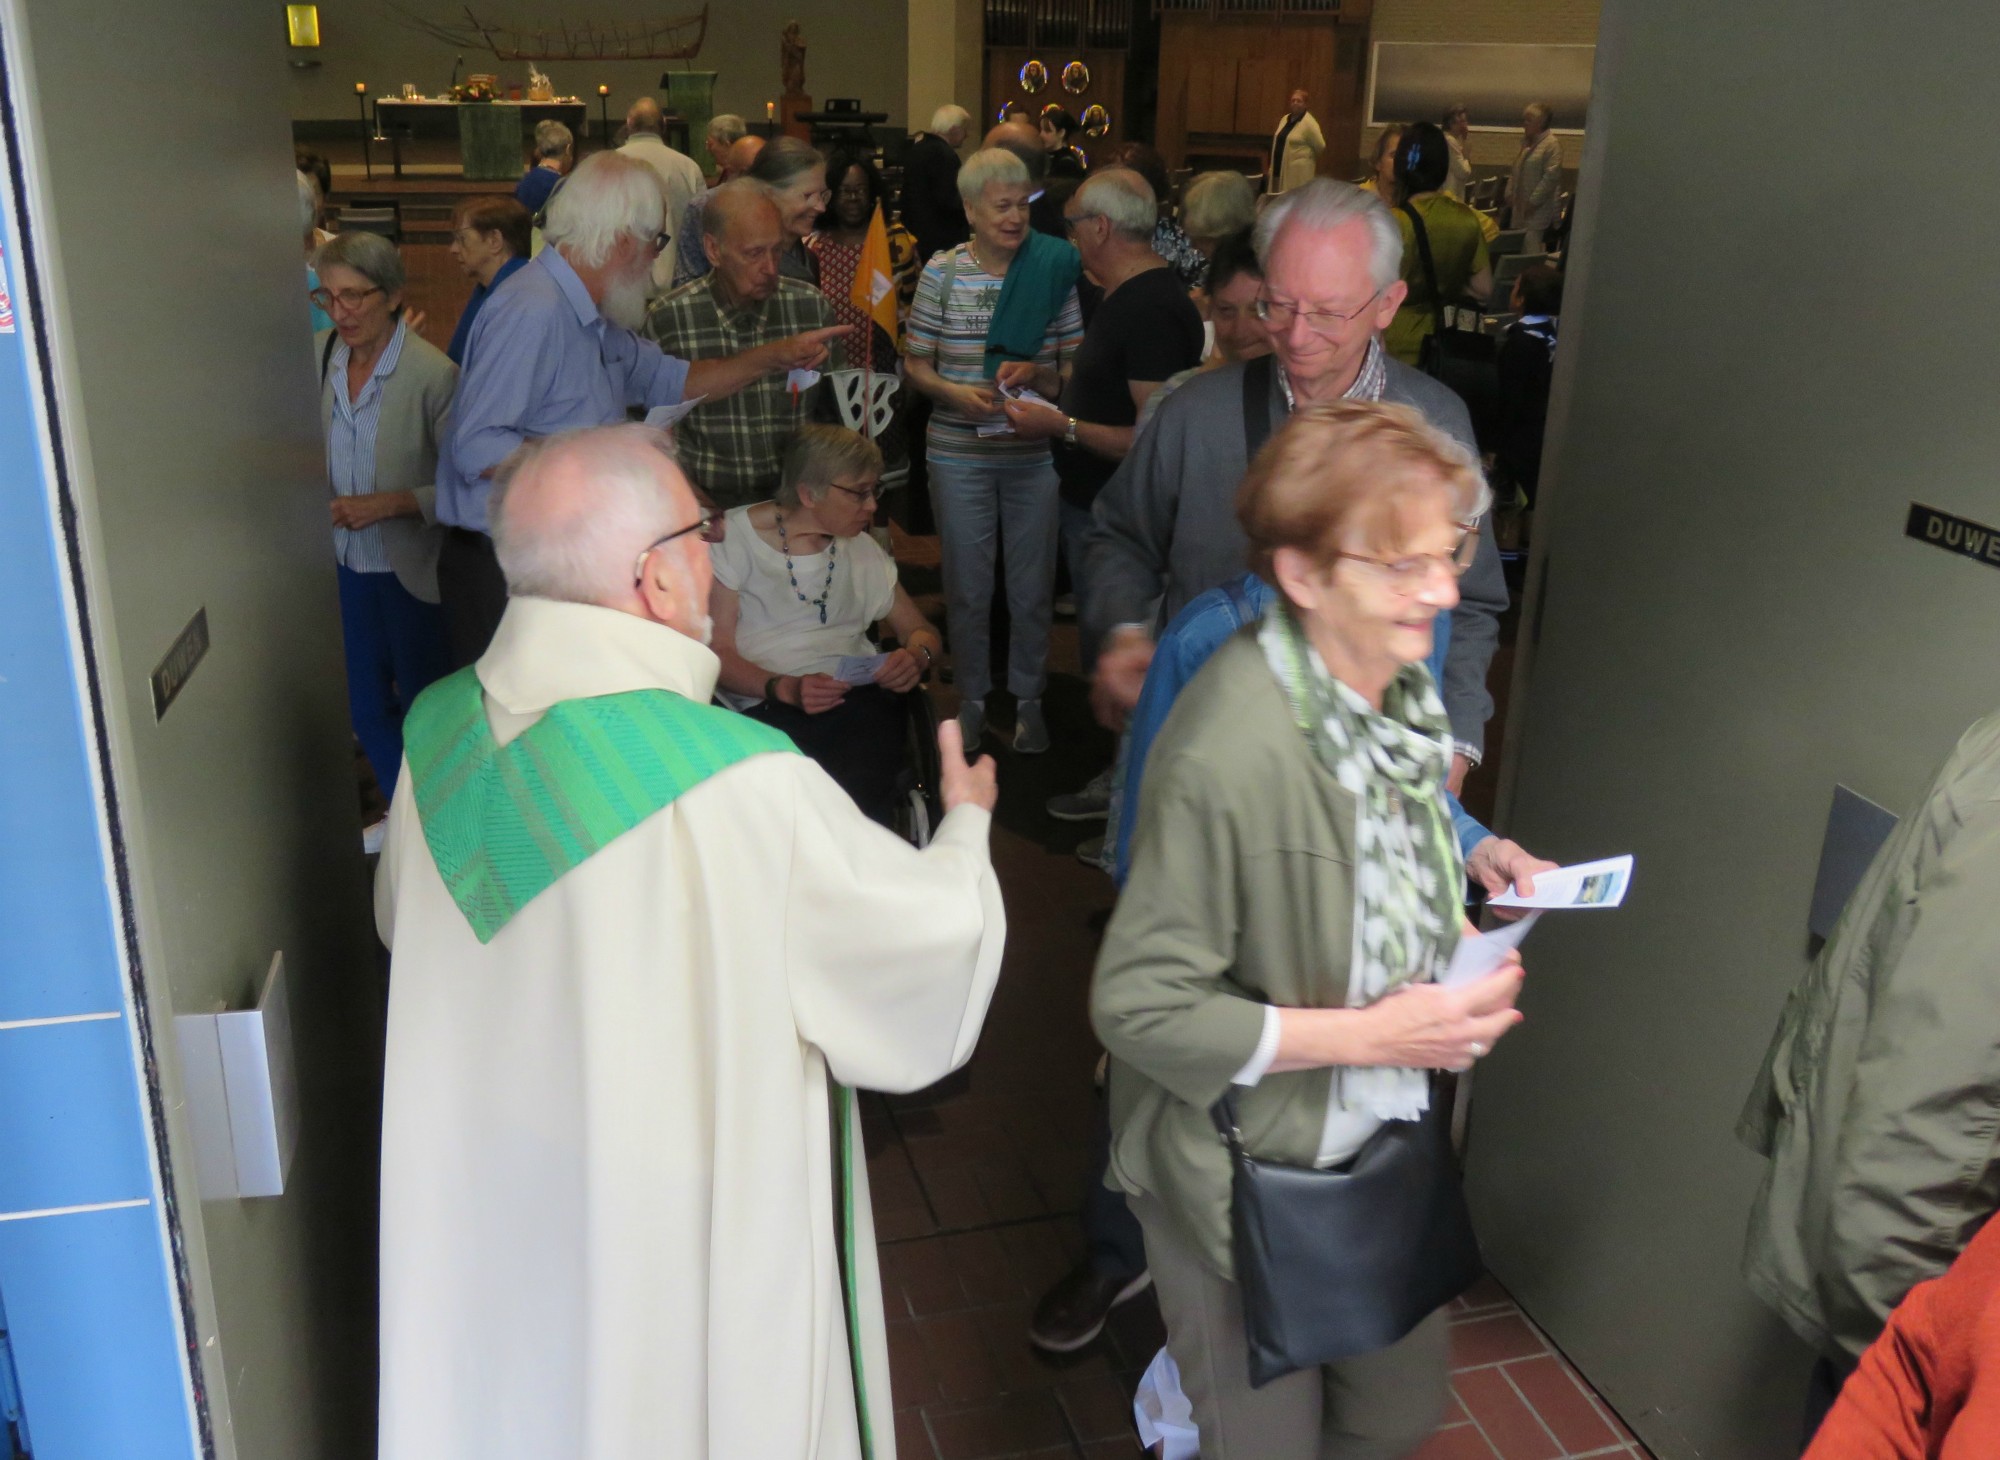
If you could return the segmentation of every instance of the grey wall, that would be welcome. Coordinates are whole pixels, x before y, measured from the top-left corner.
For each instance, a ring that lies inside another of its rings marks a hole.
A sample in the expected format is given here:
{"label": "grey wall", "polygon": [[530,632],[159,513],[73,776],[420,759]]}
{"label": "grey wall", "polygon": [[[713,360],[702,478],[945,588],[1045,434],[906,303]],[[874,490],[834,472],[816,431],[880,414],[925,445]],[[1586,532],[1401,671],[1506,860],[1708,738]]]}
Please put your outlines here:
{"label": "grey wall", "polygon": [[[31,158],[28,199],[48,277],[61,422],[76,474],[96,642],[108,688],[116,784],[134,885],[143,972],[170,1110],[170,1157],[205,1345],[201,1355],[225,1454],[260,1460],[361,1455],[372,1450],[373,1266],[381,988],[372,955],[291,161],[283,39],[232,0],[18,0]],[[305,1125],[289,1194],[273,1201],[199,1203],[193,1188],[167,1020],[172,1012],[244,1006],[275,949],[290,965]],[[206,605],[213,646],[161,723],[153,722],[146,676],[191,616]],[[129,54],[142,37],[146,73],[173,80],[146,104],[142,124],[108,124],[103,86],[110,37]]]}
{"label": "grey wall", "polygon": [[[1552,915],[1527,944],[1526,1022],[1480,1070],[1474,1106],[1470,1183],[1494,1269],[1664,1458],[1795,1455],[1804,1352],[1746,1293],[1737,1274],[1744,1219],[1762,1164],[1734,1142],[1731,1128],[1787,992],[1806,965],[1805,922],[1823,818],[1836,781],[1903,811],[1965,726],[2000,703],[2000,574],[1903,539],[1901,523],[1912,498],[2000,524],[1991,334],[2000,288],[1985,241],[2000,224],[2000,199],[1974,139],[1989,102],[2000,14],[1980,7],[1610,0],[1605,7],[1545,495],[1531,577],[1547,575],[1518,693],[1510,829],[1528,847],[1562,861],[1635,851],[1635,891],[1623,910]],[[1881,178],[1901,197],[1952,199],[1948,214],[1884,203]]]}
{"label": "grey wall", "polygon": [[[859,97],[868,109],[890,112],[892,124],[903,121],[906,93],[906,0],[711,0],[707,38],[698,58],[672,67],[717,71],[716,110],[762,119],[765,103],[780,97],[779,36],[787,21],[800,20],[807,45],[806,89],[819,104],[834,96]],[[290,116],[299,120],[355,118],[354,83],[367,82],[372,94],[399,94],[405,81],[429,95],[444,91],[458,50],[400,22],[380,0],[334,0],[319,5],[322,39],[318,68],[289,72]],[[658,96],[664,62],[549,62],[539,63],[560,93],[587,99],[597,121],[597,86],[608,83],[613,125],[620,123],[624,108],[640,94]],[[579,6],[570,0],[473,0],[472,10],[485,18],[489,12],[524,25],[570,18],[651,20],[699,12],[702,0],[603,0]],[[490,72],[507,85],[527,83],[527,63],[498,63],[490,52],[465,51],[465,72]],[[464,25],[464,8],[454,0],[405,0],[404,9],[445,25]],[[285,49],[282,7],[273,6],[257,15]]]}

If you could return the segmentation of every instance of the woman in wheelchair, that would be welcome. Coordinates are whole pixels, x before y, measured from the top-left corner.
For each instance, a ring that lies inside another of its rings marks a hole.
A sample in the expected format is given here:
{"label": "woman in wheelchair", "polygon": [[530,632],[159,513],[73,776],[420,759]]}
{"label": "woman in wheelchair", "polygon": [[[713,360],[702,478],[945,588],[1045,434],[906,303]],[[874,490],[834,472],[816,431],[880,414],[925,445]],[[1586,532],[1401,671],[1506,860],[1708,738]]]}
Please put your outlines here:
{"label": "woman in wheelchair", "polygon": [[[916,690],[942,646],[940,637],[900,586],[894,561],[868,533],[884,461],[877,446],[852,430],[810,424],[799,431],[785,452],[777,499],[729,511],[724,539],[712,545],[712,647],[722,661],[718,693],[726,704],[786,732],[804,753],[820,763],[870,817],[889,825],[906,750],[907,694]],[[879,623],[899,646],[884,654],[869,637]]]}

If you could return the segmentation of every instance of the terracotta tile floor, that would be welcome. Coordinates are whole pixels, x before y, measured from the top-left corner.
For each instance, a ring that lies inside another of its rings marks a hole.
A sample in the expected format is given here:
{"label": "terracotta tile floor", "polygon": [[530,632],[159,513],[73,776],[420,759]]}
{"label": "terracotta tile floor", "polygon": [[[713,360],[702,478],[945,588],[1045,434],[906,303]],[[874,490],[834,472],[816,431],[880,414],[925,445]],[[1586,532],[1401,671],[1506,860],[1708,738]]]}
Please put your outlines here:
{"label": "terracotta tile floor", "polygon": [[[1103,1337],[1080,1353],[1056,1358],[1031,1348],[1025,1330],[1036,1297],[1081,1255],[1079,1206],[1098,1050],[1084,1012],[1089,972],[1113,895],[1109,878],[1074,861],[1075,844],[1102,828],[1054,822],[1041,809],[1047,796],[1077,787],[1110,759],[1111,741],[1090,719],[1076,665],[1074,631],[1058,623],[1045,705],[1056,747],[1047,756],[1024,758],[999,750],[1002,793],[993,846],[1011,920],[1006,963],[978,1050],[966,1069],[931,1090],[907,1097],[865,1096],[862,1105],[887,1311],[899,1460],[1107,1460],[1138,1455],[1130,1397],[1164,1337],[1151,1292],[1115,1311]],[[1497,1286],[1486,1280],[1452,1314],[1454,1408],[1417,1460],[1561,1460],[1584,1456],[1644,1460],[1645,1453]],[[896,530],[895,548],[906,586],[936,616],[935,541]],[[1004,733],[1010,712],[996,695],[992,717]]]}

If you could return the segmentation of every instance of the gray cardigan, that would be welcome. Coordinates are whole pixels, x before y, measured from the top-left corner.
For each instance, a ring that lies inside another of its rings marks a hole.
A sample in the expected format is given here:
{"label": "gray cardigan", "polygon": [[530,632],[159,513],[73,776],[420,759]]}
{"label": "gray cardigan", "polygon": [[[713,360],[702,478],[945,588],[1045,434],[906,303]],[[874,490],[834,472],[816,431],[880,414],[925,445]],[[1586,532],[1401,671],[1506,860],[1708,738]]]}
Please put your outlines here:
{"label": "gray cardigan", "polygon": [[[1123,623],[1165,624],[1193,598],[1248,571],[1248,547],[1235,515],[1236,492],[1249,466],[1243,408],[1243,364],[1233,364],[1198,373],[1167,398],[1095,501],[1095,525],[1087,540],[1083,630],[1092,644]],[[1460,583],[1461,602],[1453,611],[1441,693],[1456,741],[1480,751],[1493,703],[1485,681],[1509,595],[1491,531],[1482,534],[1474,562]],[[1436,427],[1476,452],[1469,415],[1456,394],[1428,376],[1389,359],[1383,401],[1416,407]],[[1275,430],[1289,413],[1274,370],[1271,419]],[[1156,620],[1151,606],[1165,595]]]}
{"label": "gray cardigan", "polygon": [[[408,332],[395,369],[385,378],[375,446],[375,485],[378,492],[409,490],[416,496],[422,518],[396,517],[378,523],[390,563],[402,587],[424,602],[438,603],[437,564],[443,533],[434,514],[438,443],[444,439],[459,371],[446,355],[412,332]],[[320,416],[324,440],[330,432],[336,390],[342,387],[329,369],[320,382]],[[331,330],[322,330],[314,336],[314,366],[324,359]]]}

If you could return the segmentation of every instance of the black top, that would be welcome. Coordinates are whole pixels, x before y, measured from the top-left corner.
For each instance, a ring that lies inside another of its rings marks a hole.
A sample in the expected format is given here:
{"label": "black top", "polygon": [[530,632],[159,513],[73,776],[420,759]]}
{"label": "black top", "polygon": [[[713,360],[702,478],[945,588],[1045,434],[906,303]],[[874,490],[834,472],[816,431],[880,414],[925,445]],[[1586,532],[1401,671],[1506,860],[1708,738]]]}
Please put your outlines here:
{"label": "black top", "polygon": [[961,163],[957,152],[942,138],[925,132],[915,139],[905,159],[901,201],[901,218],[916,240],[921,260],[926,261],[936,253],[969,239],[969,228],[956,182]]}
{"label": "black top", "polygon": [[1290,133],[1303,118],[1291,116],[1288,111],[1284,122],[1274,138],[1268,169],[1267,192],[1276,193],[1280,191],[1279,179],[1282,173],[1284,150]]}
{"label": "black top", "polygon": [[[1125,281],[1099,303],[1086,331],[1061,400],[1061,409],[1079,421],[1112,426],[1135,425],[1138,413],[1129,391],[1131,382],[1160,382],[1199,363],[1204,337],[1201,317],[1171,267],[1150,269]],[[1072,449],[1059,440],[1051,444],[1065,502],[1087,509],[1118,465],[1079,446]]]}
{"label": "black top", "polygon": [[1046,174],[1049,178],[1064,179],[1082,179],[1088,170],[1087,160],[1080,150],[1072,146],[1067,146],[1050,153]]}

